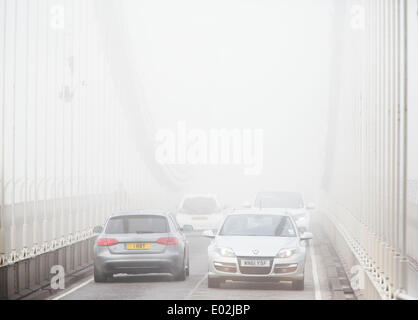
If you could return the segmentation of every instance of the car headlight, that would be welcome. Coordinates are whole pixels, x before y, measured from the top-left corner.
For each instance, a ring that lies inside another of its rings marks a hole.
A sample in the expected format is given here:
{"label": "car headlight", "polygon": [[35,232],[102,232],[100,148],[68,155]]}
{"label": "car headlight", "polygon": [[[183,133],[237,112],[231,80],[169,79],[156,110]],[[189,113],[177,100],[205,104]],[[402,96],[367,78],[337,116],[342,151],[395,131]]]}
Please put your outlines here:
{"label": "car headlight", "polygon": [[215,250],[217,253],[223,257],[235,257],[235,254],[233,250],[229,248],[221,247],[216,247]]}
{"label": "car headlight", "polygon": [[288,249],[284,249],[280,250],[278,254],[277,253],[277,257],[282,258],[289,258],[291,257],[298,252],[298,249],[296,248],[292,248]]}

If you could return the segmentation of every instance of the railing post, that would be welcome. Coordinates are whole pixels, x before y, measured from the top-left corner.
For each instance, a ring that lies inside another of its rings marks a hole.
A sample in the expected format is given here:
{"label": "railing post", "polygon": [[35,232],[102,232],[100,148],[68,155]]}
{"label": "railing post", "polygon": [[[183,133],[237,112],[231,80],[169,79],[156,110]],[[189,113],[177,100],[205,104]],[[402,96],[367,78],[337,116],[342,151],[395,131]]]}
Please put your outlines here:
{"label": "railing post", "polygon": [[402,204],[402,224],[401,247],[402,252],[401,267],[401,288],[406,291],[407,289],[407,216],[407,189],[408,167],[408,0],[403,0],[403,11],[402,15],[403,19],[403,63],[403,75],[404,79],[403,88],[403,158],[402,189],[403,191]]}
{"label": "railing post", "polygon": [[1,194],[0,213],[0,266],[6,263],[6,245],[5,222],[5,159],[5,108],[6,106],[5,101],[6,71],[5,73],[6,63],[6,43],[7,31],[6,33],[7,25],[6,21],[7,11],[7,6],[8,0],[5,0],[3,8],[3,50],[2,73],[2,98],[1,121],[1,159],[0,168],[1,172],[0,183],[1,183],[0,190]]}
{"label": "railing post", "polygon": [[12,148],[11,152],[12,158],[12,175],[11,182],[12,186],[11,213],[10,240],[10,257],[11,261],[17,260],[16,243],[16,235],[15,212],[15,204],[16,200],[15,198],[16,190],[16,167],[15,163],[16,155],[16,82],[17,78],[16,74],[17,56],[17,38],[18,2],[15,2],[14,11],[14,35],[13,68],[13,73],[12,114]]}

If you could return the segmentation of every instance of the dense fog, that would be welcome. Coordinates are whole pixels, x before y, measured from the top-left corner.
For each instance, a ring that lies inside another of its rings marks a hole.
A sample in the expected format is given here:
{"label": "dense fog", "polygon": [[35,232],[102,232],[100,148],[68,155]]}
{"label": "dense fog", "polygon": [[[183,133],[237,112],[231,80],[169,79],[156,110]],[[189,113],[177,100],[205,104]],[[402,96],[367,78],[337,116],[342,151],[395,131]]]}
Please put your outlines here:
{"label": "dense fog", "polygon": [[[137,89],[145,94],[144,100],[158,130],[170,130],[174,136],[175,147],[180,149],[182,129],[190,135],[187,149],[200,149],[194,133],[208,138],[211,130],[226,130],[239,136],[231,139],[236,142],[246,129],[251,138],[244,140],[242,147],[252,149],[234,161],[232,157],[234,141],[231,146],[231,159],[221,164],[199,159],[191,163],[187,159],[180,164],[177,158],[172,163],[185,167],[193,173],[187,189],[194,193],[218,193],[223,202],[236,205],[252,197],[260,190],[296,190],[304,192],[314,198],[320,174],[329,98],[330,20],[332,9],[330,1],[217,1],[213,2],[197,1],[157,1],[153,2],[137,1],[126,1],[124,5],[123,28],[127,31],[128,46],[137,79]],[[164,144],[166,138],[163,133],[156,145]],[[220,151],[208,146],[208,153]]]}

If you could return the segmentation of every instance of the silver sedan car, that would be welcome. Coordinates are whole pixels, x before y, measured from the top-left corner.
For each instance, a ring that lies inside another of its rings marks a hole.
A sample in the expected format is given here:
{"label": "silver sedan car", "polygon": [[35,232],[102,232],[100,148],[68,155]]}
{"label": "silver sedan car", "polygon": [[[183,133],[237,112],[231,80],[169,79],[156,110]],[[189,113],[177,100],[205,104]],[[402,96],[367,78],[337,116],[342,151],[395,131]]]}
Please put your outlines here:
{"label": "silver sedan car", "polygon": [[169,213],[136,211],[113,214],[106,223],[104,228],[96,227],[95,232],[100,234],[94,247],[94,280],[101,283],[117,273],[132,274],[167,273],[172,274],[176,280],[185,280],[189,273],[189,256],[188,243],[184,234],[173,216]]}
{"label": "silver sedan car", "polygon": [[226,217],[217,235],[215,235],[210,231],[205,231],[204,235],[213,239],[208,248],[209,265],[208,284],[210,288],[219,287],[225,280],[246,281],[291,281],[293,289],[304,290],[305,250],[304,242],[312,238],[312,233],[306,233],[300,235],[293,218],[288,214],[272,209],[251,209],[232,213]]}

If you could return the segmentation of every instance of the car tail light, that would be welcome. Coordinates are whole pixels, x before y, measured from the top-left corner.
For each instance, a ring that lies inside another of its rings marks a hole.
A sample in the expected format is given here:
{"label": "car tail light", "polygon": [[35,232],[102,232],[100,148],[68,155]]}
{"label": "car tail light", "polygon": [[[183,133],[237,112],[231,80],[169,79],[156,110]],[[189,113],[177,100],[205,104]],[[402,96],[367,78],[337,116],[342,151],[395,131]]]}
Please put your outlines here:
{"label": "car tail light", "polygon": [[117,240],[113,238],[99,238],[97,242],[97,246],[112,246],[116,244],[118,244],[118,240]]}
{"label": "car tail light", "polygon": [[177,245],[178,243],[178,238],[174,237],[162,237],[164,238],[159,238],[157,241],[157,243],[165,245]]}

